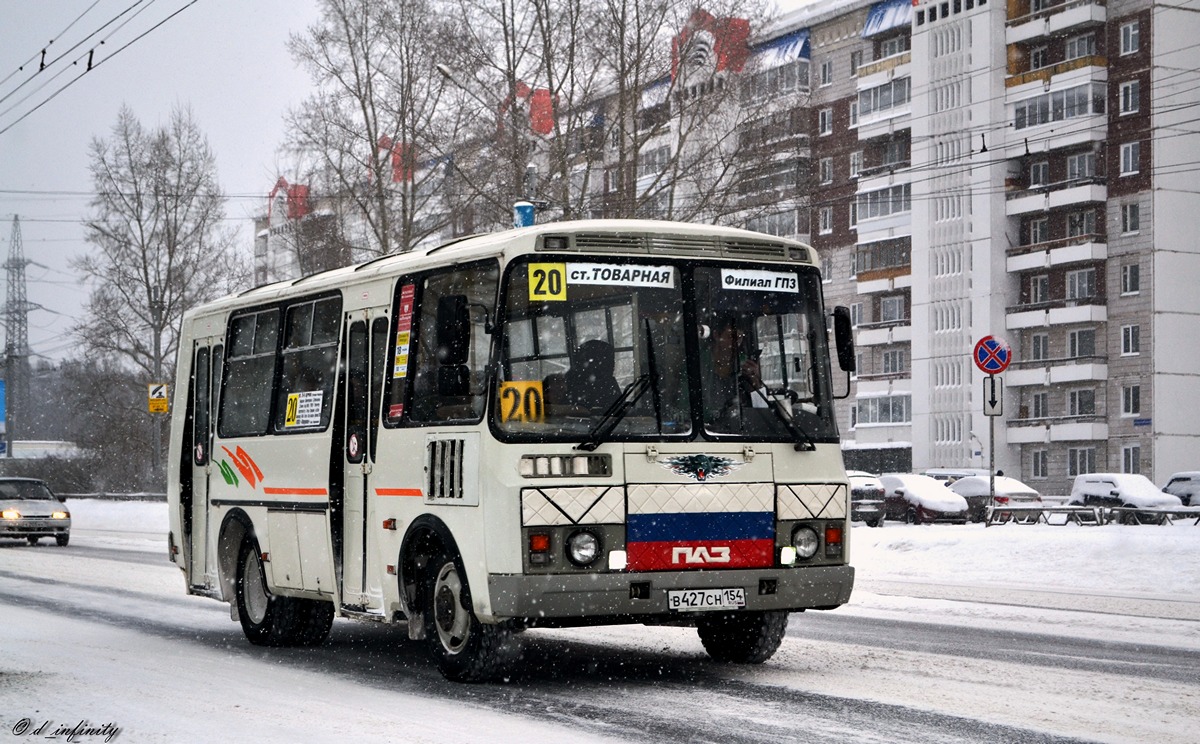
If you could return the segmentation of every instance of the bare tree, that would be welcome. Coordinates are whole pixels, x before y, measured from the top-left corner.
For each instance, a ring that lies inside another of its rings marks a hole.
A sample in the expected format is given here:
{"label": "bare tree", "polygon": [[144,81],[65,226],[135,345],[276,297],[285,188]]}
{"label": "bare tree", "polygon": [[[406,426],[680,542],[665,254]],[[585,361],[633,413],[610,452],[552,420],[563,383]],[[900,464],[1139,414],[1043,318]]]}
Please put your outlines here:
{"label": "bare tree", "polygon": [[445,227],[447,210],[436,201],[445,169],[435,156],[440,150],[435,141],[449,120],[439,105],[444,81],[436,70],[442,32],[437,4],[431,0],[322,0],[322,19],[299,35],[292,36],[289,46],[293,57],[307,69],[318,90],[287,117],[294,148],[316,159],[327,197],[343,199],[349,207],[341,214],[344,220],[362,225],[357,231],[352,223],[345,228],[346,237],[378,255],[407,249]]}

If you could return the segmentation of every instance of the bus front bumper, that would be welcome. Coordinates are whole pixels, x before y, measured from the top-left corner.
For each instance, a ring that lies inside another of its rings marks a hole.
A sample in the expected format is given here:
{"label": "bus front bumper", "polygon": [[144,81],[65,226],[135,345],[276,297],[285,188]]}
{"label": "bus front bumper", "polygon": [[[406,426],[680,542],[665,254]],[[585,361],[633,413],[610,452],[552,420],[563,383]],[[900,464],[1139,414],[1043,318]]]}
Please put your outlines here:
{"label": "bus front bumper", "polygon": [[668,572],[532,575],[493,574],[488,577],[492,614],[495,619],[586,618],[631,616],[635,617],[674,616],[684,619],[697,614],[693,612],[676,612],[668,609],[668,591],[684,589],[712,589],[741,587],[745,589],[745,611],[827,609],[845,604],[849,599],[854,581],[854,567],[847,565],[793,568]]}

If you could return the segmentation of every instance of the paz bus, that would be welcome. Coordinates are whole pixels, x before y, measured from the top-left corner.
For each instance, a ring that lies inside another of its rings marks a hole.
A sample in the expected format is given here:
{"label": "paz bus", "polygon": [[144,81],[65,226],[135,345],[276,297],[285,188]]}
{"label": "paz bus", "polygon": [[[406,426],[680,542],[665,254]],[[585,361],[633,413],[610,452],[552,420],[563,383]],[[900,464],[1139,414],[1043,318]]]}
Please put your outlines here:
{"label": "paz bus", "polygon": [[779,648],[790,612],[838,607],[849,600],[855,573],[849,563],[849,493],[834,416],[835,387],[830,348],[849,375],[854,359],[848,310],[824,308],[816,251],[803,243],[737,229],[653,221],[601,220],[545,224],[464,239],[260,287],[195,308],[183,320],[169,463],[170,558],[182,569],[188,593],[225,601],[251,643],[279,646],[320,644],[337,617],[401,624],[409,639],[425,642],[442,675],[456,681],[484,680],[508,673],[525,628],[628,623],[691,625],[711,658],[736,663],[762,663]]}

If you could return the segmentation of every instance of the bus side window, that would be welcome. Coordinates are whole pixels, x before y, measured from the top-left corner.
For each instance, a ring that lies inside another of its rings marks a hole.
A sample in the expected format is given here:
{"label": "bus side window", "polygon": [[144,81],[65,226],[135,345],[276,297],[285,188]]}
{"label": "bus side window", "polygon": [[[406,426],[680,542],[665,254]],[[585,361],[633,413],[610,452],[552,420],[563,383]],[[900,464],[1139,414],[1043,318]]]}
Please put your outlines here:
{"label": "bus side window", "polygon": [[278,308],[264,311],[248,313],[231,318],[225,382],[220,401],[218,420],[220,436],[225,437],[266,434],[270,418],[272,389],[275,373],[279,318]]}
{"label": "bus side window", "polygon": [[477,421],[482,417],[486,403],[487,375],[491,336],[486,330],[487,323],[494,315],[499,271],[494,261],[430,275],[424,281],[416,320],[415,365],[411,371],[413,388],[410,417],[414,422],[443,423]]}

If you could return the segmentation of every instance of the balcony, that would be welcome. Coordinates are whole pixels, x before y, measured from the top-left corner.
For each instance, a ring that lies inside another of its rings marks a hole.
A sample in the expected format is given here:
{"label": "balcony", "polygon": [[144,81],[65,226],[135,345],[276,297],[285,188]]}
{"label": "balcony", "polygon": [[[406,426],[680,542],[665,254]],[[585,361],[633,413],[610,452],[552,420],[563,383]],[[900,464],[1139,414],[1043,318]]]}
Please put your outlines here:
{"label": "balcony", "polygon": [[912,286],[911,265],[907,265],[868,270],[859,270],[856,276],[856,292],[860,295],[891,291]]}
{"label": "balcony", "polygon": [[879,73],[895,70],[911,62],[911,51],[905,51],[905,52],[868,63],[860,65],[858,69],[857,76],[860,80]]}
{"label": "balcony", "polygon": [[1105,322],[1107,318],[1107,310],[1104,296],[1094,296],[1089,298],[1070,300],[1056,300],[1042,303],[1013,306],[1006,309],[1006,330],[1018,330],[1028,328]]}
{"label": "balcony", "polygon": [[1088,416],[1056,417],[1037,419],[1014,419],[1007,422],[1007,444],[1026,444],[1077,441],[1100,441],[1108,439],[1108,426],[1103,416],[1089,415]]}
{"label": "balcony", "polygon": [[859,346],[874,346],[905,342],[911,342],[912,336],[912,328],[910,324],[910,320],[906,318],[898,321],[887,321],[861,324],[857,327],[855,335],[855,343]]}
{"label": "balcony", "polygon": [[1016,362],[1004,375],[1007,384],[1012,387],[1043,386],[1064,383],[1073,383],[1090,381],[1103,382],[1108,380],[1108,371],[1105,357],[1080,357],[1064,359]]}
{"label": "balcony", "polygon": [[1006,193],[1006,215],[1010,217],[1091,202],[1103,202],[1107,200],[1107,188],[1106,179],[1099,177],[1076,179],[1040,186],[1034,188],[1013,190]]}
{"label": "balcony", "polygon": [[1104,235],[1088,234],[1007,249],[1007,271],[1014,272],[1043,269],[1078,262],[1102,260],[1107,259],[1107,246]]}
{"label": "balcony", "polygon": [[1107,17],[1105,0],[1074,0],[1008,19],[1006,23],[1006,43],[1011,44],[1059,34],[1067,30],[1103,24]]}

